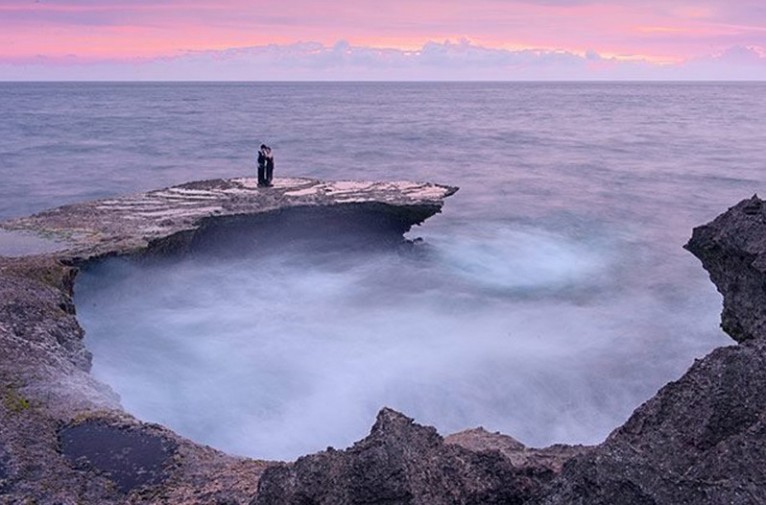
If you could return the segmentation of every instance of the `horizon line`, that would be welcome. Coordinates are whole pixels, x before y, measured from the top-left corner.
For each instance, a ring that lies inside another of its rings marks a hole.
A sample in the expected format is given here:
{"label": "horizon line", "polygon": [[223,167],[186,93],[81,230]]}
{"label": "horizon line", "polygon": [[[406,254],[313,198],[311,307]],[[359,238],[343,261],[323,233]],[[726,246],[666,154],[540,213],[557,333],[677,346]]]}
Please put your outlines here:
{"label": "horizon line", "polygon": [[765,78],[716,79],[702,78],[668,79],[646,77],[648,78],[614,79],[597,79],[583,78],[561,79],[557,78],[545,79],[298,79],[264,80],[216,79],[117,79],[16,79],[6,80],[0,79],[0,84],[45,83],[77,83],[148,84],[185,83],[256,84],[279,84],[312,83],[316,84],[331,83],[404,83],[408,84],[419,83],[560,83],[703,83],[766,83]]}

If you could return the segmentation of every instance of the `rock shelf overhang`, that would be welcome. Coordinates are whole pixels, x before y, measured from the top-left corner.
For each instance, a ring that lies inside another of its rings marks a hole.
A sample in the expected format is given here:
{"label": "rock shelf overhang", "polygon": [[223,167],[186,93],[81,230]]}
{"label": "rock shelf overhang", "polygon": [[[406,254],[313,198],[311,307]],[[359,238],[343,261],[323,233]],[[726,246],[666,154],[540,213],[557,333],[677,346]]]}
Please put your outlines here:
{"label": "rock shelf overhang", "polygon": [[[320,208],[347,206],[360,206],[376,210],[398,221],[404,230],[439,212],[445,198],[455,193],[458,188],[429,183],[340,181],[328,182],[298,178],[275,179],[273,187],[259,188],[254,178],[199,181],[150,192],[59,207],[31,216],[0,222],[0,229],[8,233],[20,233],[38,241],[27,249],[29,253],[48,254],[69,262],[81,263],[97,257],[140,253],[155,244],[180,234],[193,235],[194,231],[208,223],[301,207]],[[0,258],[3,254],[3,235],[0,235]],[[38,250],[34,247],[41,241],[45,241]],[[9,236],[7,241],[14,241],[19,237]]]}

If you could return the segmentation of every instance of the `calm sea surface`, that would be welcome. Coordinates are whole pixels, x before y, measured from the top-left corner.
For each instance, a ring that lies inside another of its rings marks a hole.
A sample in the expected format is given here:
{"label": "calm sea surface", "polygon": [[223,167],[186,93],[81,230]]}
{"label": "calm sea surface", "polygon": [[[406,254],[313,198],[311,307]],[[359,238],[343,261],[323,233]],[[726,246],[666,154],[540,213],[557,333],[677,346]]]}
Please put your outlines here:
{"label": "calm sea surface", "polygon": [[425,239],[413,251],[275,251],[216,259],[186,259],[158,267],[141,267],[116,260],[83,273],[77,286],[78,313],[95,356],[93,372],[120,393],[125,407],[143,419],[165,423],[185,435],[234,453],[285,460],[332,445],[341,448],[366,434],[378,409],[388,404],[445,433],[483,424],[537,446],[558,442],[598,443],[663,384],[680,376],[695,358],[731,341],[718,330],[720,298],[697,261],[681,248],[693,229],[752,193],[766,194],[766,83],[325,83],[157,84],[5,83],[0,88],[0,219],[23,215],[66,203],[152,189],[197,179],[254,176],[256,147],[266,141],[276,150],[276,176],[305,176],[323,179],[425,180],[460,186],[441,213],[408,235]]}

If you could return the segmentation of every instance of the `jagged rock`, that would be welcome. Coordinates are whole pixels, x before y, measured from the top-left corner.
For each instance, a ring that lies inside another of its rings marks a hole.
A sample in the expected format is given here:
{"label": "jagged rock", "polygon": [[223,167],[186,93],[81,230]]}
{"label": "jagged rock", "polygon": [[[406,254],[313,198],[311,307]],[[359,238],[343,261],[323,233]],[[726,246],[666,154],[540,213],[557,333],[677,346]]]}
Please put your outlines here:
{"label": "jagged rock", "polygon": [[458,445],[473,451],[497,450],[510,460],[514,467],[520,468],[524,467],[531,468],[546,468],[556,474],[560,473],[565,462],[577,455],[585,453],[592,448],[588,446],[556,444],[542,449],[527,447],[512,437],[501,433],[491,433],[480,427],[473,429],[466,430],[445,437],[445,443]]}
{"label": "jagged rock", "polygon": [[613,432],[603,444],[565,464],[563,472],[547,495],[532,502],[538,504],[602,504],[705,505],[766,503],[766,467],[762,464],[766,451],[766,357],[764,343],[753,343],[717,349],[705,358],[696,362],[682,378],[663,387],[656,396],[637,409],[625,424]]}
{"label": "jagged rock", "polygon": [[498,450],[473,451],[455,444],[445,444],[434,428],[415,424],[413,420],[391,409],[385,408],[380,411],[369,436],[343,451],[330,450],[298,459],[295,463],[270,467],[261,478],[257,497],[252,505],[270,505],[421,504],[425,505],[456,504],[522,504],[537,492],[543,483],[551,479],[554,473],[550,468],[534,465],[516,466]]}
{"label": "jagged rock", "polygon": [[756,194],[750,199],[744,200],[708,224],[695,228],[691,238],[685,247],[701,260],[711,279],[723,296],[722,329],[738,342],[763,337],[766,333],[766,252],[766,207]]}
{"label": "jagged rock", "polygon": [[[604,443],[589,450],[569,452],[573,457],[564,463],[562,473],[548,484],[528,487],[527,503],[538,505],[581,504],[626,505],[741,504],[766,503],[766,467],[761,463],[766,455],[766,342],[761,338],[766,322],[766,207],[760,199],[754,197],[737,205],[708,225],[695,229],[687,248],[699,257],[724,298],[723,328],[743,345],[717,349],[703,359],[697,361],[682,378],[663,387],[656,396],[637,409],[626,423],[612,433]],[[343,499],[338,503],[385,503],[383,499],[367,502],[332,493],[349,492],[347,465],[360,454],[356,444],[350,451],[310,459],[312,472],[330,480],[335,486],[302,487],[305,463],[301,461],[261,480],[261,489],[268,489],[273,499],[262,504],[278,503],[278,498],[308,497],[306,503],[330,503],[335,499]],[[527,453],[518,442],[509,437],[475,430],[454,435],[451,441],[473,449],[493,448],[504,452],[509,460],[517,464]],[[498,489],[504,492],[518,485],[508,474],[502,474],[506,486],[491,486],[485,499],[499,499]],[[418,462],[413,473],[428,468],[428,463]],[[411,497],[400,498],[397,503],[419,503]],[[427,461],[443,461],[446,456],[438,454]],[[341,473],[326,474],[330,467]],[[310,494],[310,489],[319,489],[318,494]]]}
{"label": "jagged rock", "polygon": [[717,349],[694,364],[682,378],[663,387],[656,396],[637,409],[625,424],[613,432],[603,444],[568,462],[550,492],[533,502],[541,504],[648,504],[659,505],[698,504],[702,505],[766,503],[766,467],[762,464],[766,453],[766,342],[763,338],[766,320],[766,207],[758,196],[741,202],[708,224],[694,229],[692,237],[685,247],[699,258],[725,300],[721,327],[742,345]]}

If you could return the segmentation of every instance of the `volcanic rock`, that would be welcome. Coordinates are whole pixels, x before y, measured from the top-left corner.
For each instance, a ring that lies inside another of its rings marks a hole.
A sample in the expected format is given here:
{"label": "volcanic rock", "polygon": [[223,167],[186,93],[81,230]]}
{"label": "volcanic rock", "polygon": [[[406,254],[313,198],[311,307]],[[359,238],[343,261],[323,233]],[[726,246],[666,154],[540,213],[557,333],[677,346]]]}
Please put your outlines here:
{"label": "volcanic rock", "polygon": [[708,224],[695,228],[691,238],[685,247],[701,260],[717,289],[723,296],[722,329],[738,342],[763,337],[766,333],[766,252],[766,205],[755,194],[751,199],[744,200]]}
{"label": "volcanic rock", "polygon": [[[344,451],[330,450],[298,459],[294,464],[273,466],[266,470],[260,480],[258,496],[253,505],[283,505],[412,504],[434,505],[461,504],[521,504],[540,491],[542,485],[553,477],[554,472],[548,465],[530,464],[515,464],[498,449],[471,450],[455,443],[447,444],[434,428],[417,425],[413,420],[391,409],[384,408],[379,413],[369,436]],[[525,451],[522,444],[506,447],[512,453]]]}
{"label": "volcanic rock", "polygon": [[695,228],[686,248],[699,258],[725,300],[721,327],[741,345],[717,349],[695,363],[682,378],[663,387],[656,396],[637,409],[626,423],[614,431],[602,445],[569,461],[551,489],[532,502],[538,504],[668,504],[745,504],[766,503],[766,467],[763,463],[766,452],[766,342],[763,338],[766,321],[766,209],[758,196],[739,203],[709,224]]}
{"label": "volcanic rock", "polygon": [[766,503],[766,467],[762,464],[766,451],[766,350],[761,342],[717,349],[702,360],[698,360],[682,378],[663,387],[656,396],[637,409],[627,422],[612,433],[604,443],[566,463],[562,474],[544,496],[532,502],[538,504],[657,504],[743,504]]}
{"label": "volcanic rock", "polygon": [[[267,470],[261,480],[258,505],[281,503],[471,503],[473,496],[460,485],[464,482],[481,483],[484,503],[515,503],[519,500],[533,505],[705,505],[766,503],[766,375],[766,342],[761,337],[765,323],[766,220],[763,202],[755,197],[737,205],[711,223],[695,229],[687,248],[699,256],[724,298],[724,328],[742,345],[718,348],[704,358],[696,361],[684,376],[661,389],[656,396],[638,408],[624,425],[616,429],[604,443],[590,449],[561,447],[557,458],[547,465],[552,479],[541,478],[540,466],[545,464],[546,450],[527,449],[510,437],[474,429],[447,438],[473,451],[488,449],[504,455],[504,459],[484,460],[478,472],[468,472],[459,464],[447,463],[454,487],[443,486],[440,480],[422,487],[419,475],[441,475],[433,467],[449,461],[471,461],[469,456],[449,454],[437,438],[429,445],[397,434],[387,438],[374,433],[347,451],[323,453],[302,459],[291,465]],[[408,454],[410,458],[375,458],[376,472],[394,476],[400,493],[374,493],[389,489],[383,483],[366,480],[355,472],[356,466],[367,459],[368,447],[397,447],[396,454]],[[535,468],[520,479],[517,471],[526,465]],[[412,454],[403,449],[408,443],[417,448]],[[500,480],[484,477],[489,473]]]}

